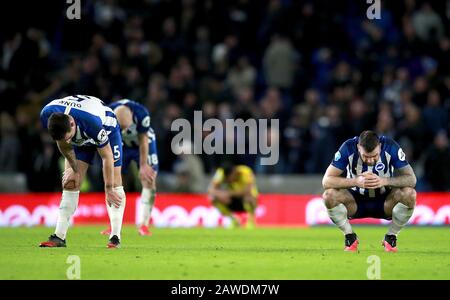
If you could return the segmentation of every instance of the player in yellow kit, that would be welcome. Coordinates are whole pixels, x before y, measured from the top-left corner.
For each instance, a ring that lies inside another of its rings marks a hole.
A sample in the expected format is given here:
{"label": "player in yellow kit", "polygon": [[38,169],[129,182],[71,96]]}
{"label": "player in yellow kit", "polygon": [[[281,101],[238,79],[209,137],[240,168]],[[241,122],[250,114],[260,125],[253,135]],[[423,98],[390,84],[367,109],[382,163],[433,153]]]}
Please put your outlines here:
{"label": "player in yellow kit", "polygon": [[226,164],[222,167],[218,168],[208,188],[208,193],[213,205],[222,213],[222,215],[230,217],[232,221],[232,227],[235,227],[239,226],[239,222],[232,212],[239,212],[244,211],[248,213],[248,217],[246,227],[250,229],[255,227],[255,212],[257,205],[258,193],[254,173],[250,167],[243,165],[238,165]]}

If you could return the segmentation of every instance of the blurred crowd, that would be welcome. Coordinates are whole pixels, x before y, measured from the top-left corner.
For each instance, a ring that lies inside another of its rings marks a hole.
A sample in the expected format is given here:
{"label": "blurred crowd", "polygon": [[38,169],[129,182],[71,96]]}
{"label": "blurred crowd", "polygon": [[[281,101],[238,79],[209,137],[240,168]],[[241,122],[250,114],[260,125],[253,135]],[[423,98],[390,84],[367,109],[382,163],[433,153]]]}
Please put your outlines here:
{"label": "blurred crowd", "polygon": [[[450,1],[429,1],[409,0],[381,1],[381,19],[368,20],[366,1],[218,0],[148,0],[138,1],[102,0],[94,1],[84,0],[82,4],[81,20],[68,20],[65,13],[66,3],[48,10],[20,28],[2,28],[0,38],[0,172],[25,172],[30,190],[53,190],[59,187],[60,174],[57,148],[39,124],[39,110],[50,100],[72,94],[83,94],[97,96],[107,103],[125,97],[145,104],[151,113],[151,123],[157,135],[161,173],[187,169],[181,167],[183,158],[175,156],[170,149],[171,139],[177,133],[170,130],[171,122],[179,117],[192,120],[194,110],[202,110],[204,119],[213,117],[222,120],[231,118],[280,119],[280,131],[270,131],[271,138],[280,142],[280,161],[275,166],[261,166],[258,155],[235,155],[232,160],[249,165],[261,174],[315,174],[324,172],[341,143],[367,129],[392,137],[403,147],[419,178],[419,190],[450,190],[449,114],[450,110],[450,38]],[[218,155],[199,155],[198,162],[206,173],[212,172],[225,157]],[[225,134],[216,134],[225,139]]]}

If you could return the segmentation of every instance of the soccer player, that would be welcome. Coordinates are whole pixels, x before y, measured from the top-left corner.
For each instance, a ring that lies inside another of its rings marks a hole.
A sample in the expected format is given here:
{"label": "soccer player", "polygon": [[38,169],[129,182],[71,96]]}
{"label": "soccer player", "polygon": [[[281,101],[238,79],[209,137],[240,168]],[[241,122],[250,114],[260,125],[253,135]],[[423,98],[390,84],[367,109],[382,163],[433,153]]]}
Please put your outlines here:
{"label": "soccer player", "polygon": [[[122,172],[126,175],[129,164],[133,161],[139,166],[139,175],[142,186],[141,197],[142,210],[138,222],[138,233],[143,236],[149,236],[152,234],[149,230],[149,222],[152,209],[154,205],[156,192],[156,178],[158,170],[158,160],[155,134],[153,130],[150,126],[150,116],[148,110],[142,105],[134,101],[124,99],[108,105],[113,109],[122,130],[123,152],[123,163]],[[109,229],[102,232],[104,234],[109,234]]]}
{"label": "soccer player", "polygon": [[233,228],[239,226],[239,222],[232,212],[240,212],[244,211],[248,213],[248,217],[246,227],[251,230],[255,225],[255,212],[257,205],[258,192],[253,171],[248,166],[242,165],[233,165],[228,163],[223,165],[223,167],[217,169],[215,174],[208,188],[208,193],[213,205],[220,211],[222,215],[230,217],[232,222],[231,227]]}
{"label": "soccer player", "polygon": [[364,131],[357,137],[347,140],[335,154],[334,159],[328,168],[323,178],[323,184],[324,190],[323,197],[330,219],[345,233],[345,251],[357,251],[359,241],[348,220],[367,217],[387,219],[392,221],[382,243],[386,252],[397,252],[397,236],[402,228],[406,225],[413,213],[416,200],[416,192],[414,188],[416,183],[416,177],[412,168],[407,161],[404,152],[395,141],[385,136],[378,136],[374,131]]}
{"label": "soccer player", "polygon": [[122,222],[126,201],[121,175],[122,153],[122,143],[120,135],[120,129],[114,112],[99,99],[91,96],[77,95],[54,100],[47,104],[41,111],[41,121],[44,127],[48,129],[49,133],[56,142],[61,153],[65,158],[65,168],[62,179],[62,195],[55,232],[47,241],[41,243],[39,247],[66,247],[66,236],[70,221],[78,205],[80,184],[84,179],[86,172],[97,152],[101,156],[103,168],[103,176],[105,187],[106,205],[112,229],[107,248],[118,248],[120,244]]}

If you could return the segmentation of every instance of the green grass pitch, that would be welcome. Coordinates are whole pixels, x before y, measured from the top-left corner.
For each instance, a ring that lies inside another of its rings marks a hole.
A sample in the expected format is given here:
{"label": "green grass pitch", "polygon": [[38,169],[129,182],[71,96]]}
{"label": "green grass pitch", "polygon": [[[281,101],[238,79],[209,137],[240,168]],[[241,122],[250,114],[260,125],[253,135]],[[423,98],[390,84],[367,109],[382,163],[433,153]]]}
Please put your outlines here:
{"label": "green grass pitch", "polygon": [[0,279],[67,279],[66,272],[70,266],[67,262],[68,255],[77,255],[80,259],[81,279],[367,279],[367,270],[370,265],[367,261],[369,256],[376,255],[380,258],[381,268],[381,279],[450,279],[450,228],[442,227],[427,228],[411,227],[405,228],[398,238],[399,253],[384,253],[380,242],[386,231],[386,227],[355,227],[355,231],[359,236],[361,244],[359,253],[347,253],[343,251],[343,236],[335,227],[291,228],[259,228],[252,230],[240,229],[153,229],[153,237],[140,237],[133,226],[124,227],[122,235],[122,244],[120,249],[106,249],[107,237],[98,234],[103,227],[95,226],[78,226],[70,229],[67,241],[68,248],[38,248],[38,243],[46,239],[52,232],[53,228],[38,227],[30,228],[0,228]]}

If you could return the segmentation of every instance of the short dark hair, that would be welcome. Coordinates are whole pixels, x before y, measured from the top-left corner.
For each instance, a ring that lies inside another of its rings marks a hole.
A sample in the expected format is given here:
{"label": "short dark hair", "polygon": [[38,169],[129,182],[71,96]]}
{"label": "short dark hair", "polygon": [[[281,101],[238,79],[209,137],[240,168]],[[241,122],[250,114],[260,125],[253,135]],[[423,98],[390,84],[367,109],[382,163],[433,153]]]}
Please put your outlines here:
{"label": "short dark hair", "polygon": [[223,174],[224,172],[224,177],[226,178],[232,173],[235,166],[232,162],[228,161],[226,161],[222,164]]}
{"label": "short dark hair", "polygon": [[373,131],[368,130],[362,132],[359,137],[359,145],[363,147],[365,151],[370,152],[371,152],[378,146],[379,142],[379,138],[377,134]]}
{"label": "short dark hair", "polygon": [[64,138],[67,132],[70,132],[71,127],[70,126],[70,121],[69,116],[63,113],[54,113],[52,114],[51,114],[48,120],[48,124],[47,125],[49,133],[54,140],[60,140]]}

